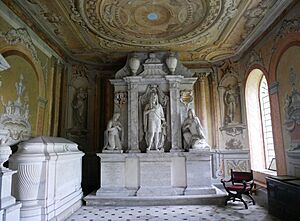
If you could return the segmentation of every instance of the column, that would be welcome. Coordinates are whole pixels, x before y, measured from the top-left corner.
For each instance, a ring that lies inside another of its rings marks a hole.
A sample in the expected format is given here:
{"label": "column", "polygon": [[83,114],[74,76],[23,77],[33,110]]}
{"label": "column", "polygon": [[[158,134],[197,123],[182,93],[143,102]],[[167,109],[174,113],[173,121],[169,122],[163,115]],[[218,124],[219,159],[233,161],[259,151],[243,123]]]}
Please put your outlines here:
{"label": "column", "polygon": [[219,131],[221,119],[220,118],[220,108],[218,92],[217,77],[217,73],[215,72],[213,72],[210,74],[211,78],[211,86],[212,102],[213,120],[212,124],[213,142],[212,148],[218,148],[220,139],[219,140],[220,131]]}
{"label": "column", "polygon": [[[195,73],[198,78],[198,80],[195,85],[195,88],[199,94],[198,90],[199,92],[200,90],[200,96],[197,96],[198,100],[199,100],[199,104],[196,104],[197,110],[196,108],[196,112],[201,120],[202,125],[206,133],[206,137],[208,134],[208,130],[207,117],[207,113],[206,96],[206,92],[205,83],[207,76],[208,73],[206,72],[201,72],[199,73]],[[198,94],[196,93],[195,93],[196,95]]]}
{"label": "column", "polygon": [[171,150],[172,152],[181,151],[182,149],[181,131],[180,118],[180,105],[179,107],[180,95],[179,86],[182,78],[184,77],[182,76],[177,76],[171,75],[173,76],[166,76],[166,80],[167,79],[169,83],[170,99],[170,104],[171,124]]}
{"label": "column", "polygon": [[128,148],[129,152],[140,152],[138,138],[139,133],[138,132],[139,125],[138,124],[138,85],[140,81],[141,77],[135,76],[132,76],[124,78],[127,83],[128,87]]}

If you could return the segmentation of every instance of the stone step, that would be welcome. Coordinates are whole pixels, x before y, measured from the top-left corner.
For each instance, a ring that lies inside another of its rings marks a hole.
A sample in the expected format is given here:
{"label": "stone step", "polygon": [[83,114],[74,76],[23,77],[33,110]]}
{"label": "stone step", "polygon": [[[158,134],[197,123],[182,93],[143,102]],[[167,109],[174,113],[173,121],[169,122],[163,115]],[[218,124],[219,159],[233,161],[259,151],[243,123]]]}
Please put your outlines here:
{"label": "stone step", "polygon": [[85,197],[84,200],[87,206],[153,206],[176,205],[220,205],[220,206],[224,205],[226,194],[219,192],[215,194],[201,195],[194,195],[172,196],[165,196],[143,197],[134,196],[128,197],[110,197],[98,196],[94,193],[91,194]]}

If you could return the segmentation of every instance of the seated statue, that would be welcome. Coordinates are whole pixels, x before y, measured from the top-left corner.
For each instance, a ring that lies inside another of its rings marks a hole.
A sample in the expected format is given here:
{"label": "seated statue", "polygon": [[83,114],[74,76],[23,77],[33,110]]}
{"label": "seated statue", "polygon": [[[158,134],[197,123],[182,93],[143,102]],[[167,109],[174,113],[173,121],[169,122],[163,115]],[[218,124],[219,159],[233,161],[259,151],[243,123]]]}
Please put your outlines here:
{"label": "seated statue", "polygon": [[112,118],[108,123],[107,128],[104,133],[104,150],[122,150],[122,126],[119,120],[120,115],[119,113],[115,113]]}
{"label": "seated statue", "polygon": [[205,136],[200,121],[196,115],[195,114],[193,109],[189,109],[187,118],[184,121],[182,127],[184,150],[188,151],[190,149],[205,149],[209,148],[209,147],[205,140]]}

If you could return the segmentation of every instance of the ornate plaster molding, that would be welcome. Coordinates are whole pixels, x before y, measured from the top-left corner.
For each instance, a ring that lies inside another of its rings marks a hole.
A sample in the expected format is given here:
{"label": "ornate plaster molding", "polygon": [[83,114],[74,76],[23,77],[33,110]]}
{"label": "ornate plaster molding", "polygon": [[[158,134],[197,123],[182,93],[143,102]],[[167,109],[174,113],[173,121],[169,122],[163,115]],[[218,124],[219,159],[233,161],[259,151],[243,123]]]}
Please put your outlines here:
{"label": "ornate plaster molding", "polygon": [[262,66],[263,67],[265,67],[263,59],[261,53],[256,52],[258,51],[252,50],[250,53],[250,55],[248,59],[248,61],[246,65],[247,68],[249,68],[253,65],[258,64]]}
{"label": "ornate plaster molding", "polygon": [[296,18],[288,19],[284,19],[278,31],[273,40],[273,44],[272,51],[273,53],[276,49],[276,46],[279,40],[283,38],[285,36],[291,33],[299,33],[300,31],[300,17],[294,17]]}
{"label": "ornate plaster molding", "polygon": [[30,36],[26,29],[27,28],[20,28],[14,29],[16,28],[12,28],[6,32],[0,32],[0,38],[4,38],[7,43],[11,45],[15,45],[19,43],[23,45],[30,51],[35,62],[40,63],[40,61],[37,55],[37,52]]}
{"label": "ornate plaster molding", "polygon": [[88,73],[88,69],[86,65],[80,64],[74,64],[72,67],[72,81],[78,80],[82,80],[83,79],[87,81],[89,80]]}
{"label": "ornate plaster molding", "polygon": [[68,0],[71,12],[69,15],[72,21],[76,22],[78,24],[86,31],[88,31],[88,29],[85,22],[82,17],[80,13],[77,8],[75,1],[76,0]]}

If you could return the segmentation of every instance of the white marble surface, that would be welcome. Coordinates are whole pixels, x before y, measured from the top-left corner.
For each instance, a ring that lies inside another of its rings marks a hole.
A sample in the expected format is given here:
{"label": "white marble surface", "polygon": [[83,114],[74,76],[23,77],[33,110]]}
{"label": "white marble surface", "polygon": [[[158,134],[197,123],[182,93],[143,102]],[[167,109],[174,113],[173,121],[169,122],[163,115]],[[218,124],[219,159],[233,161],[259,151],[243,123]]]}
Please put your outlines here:
{"label": "white marble surface", "polygon": [[0,217],[0,221],[5,220],[3,221],[8,221],[13,220],[18,221],[20,216],[20,211],[21,203],[17,202],[15,198],[11,195],[12,179],[12,175],[16,173],[16,171],[8,170],[9,169],[0,171]]}
{"label": "white marble surface", "polygon": [[211,185],[211,153],[208,151],[182,152],[173,152],[169,153],[152,151],[149,153],[125,153],[121,154],[115,153],[106,153],[98,154],[101,160],[101,186],[96,195],[100,197],[111,196],[170,196],[188,194],[186,195],[203,194],[214,194],[215,192]]}
{"label": "white marble surface", "polygon": [[17,175],[13,178],[13,194],[22,204],[20,216],[23,221],[34,221],[49,220],[55,217],[61,217],[62,221],[66,214],[70,215],[70,211],[80,207],[82,195],[81,184],[81,161],[83,153],[77,149],[77,144],[63,138],[49,137],[38,137],[19,144],[18,151],[10,157],[9,164],[10,168],[18,171]]}
{"label": "white marble surface", "polygon": [[[129,62],[127,62],[124,68],[117,72],[116,77],[118,79],[112,79],[111,82],[114,86],[115,96],[122,94],[128,94],[128,100],[125,104],[127,108],[122,107],[119,102],[114,102],[114,113],[119,111],[121,115],[122,124],[129,126],[124,128],[125,137],[127,137],[127,146],[123,148],[128,150],[130,152],[144,152],[147,148],[147,141],[152,141],[145,135],[143,118],[145,111],[145,103],[148,103],[149,98],[147,92],[149,87],[156,87],[159,99],[159,102],[162,106],[165,119],[164,123],[163,132],[160,132],[158,137],[162,144],[158,147],[168,151],[182,151],[182,138],[181,129],[182,121],[181,117],[187,113],[181,107],[180,91],[188,90],[192,91],[194,83],[198,79],[192,77],[192,72],[182,66],[180,62],[177,64],[175,73],[169,71],[166,64],[166,60],[162,55],[168,55],[164,52],[156,52],[154,53],[138,53],[137,59],[140,59],[141,64],[138,72],[134,76],[130,71]],[[188,106],[193,109],[193,98]],[[151,137],[151,130],[148,136]]]}
{"label": "white marble surface", "polygon": [[250,206],[248,210],[245,210],[243,205],[237,202],[230,204],[226,207],[203,205],[177,206],[151,206],[129,207],[100,207],[84,206],[65,221],[86,221],[84,220],[93,221],[135,221],[139,220],[152,221],[185,221],[183,220],[192,221],[209,221],[231,220],[240,221],[279,221],[279,219],[275,218],[268,214],[266,209],[257,205]]}

